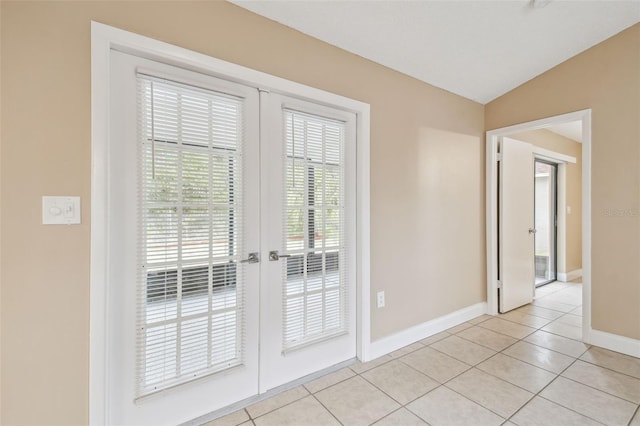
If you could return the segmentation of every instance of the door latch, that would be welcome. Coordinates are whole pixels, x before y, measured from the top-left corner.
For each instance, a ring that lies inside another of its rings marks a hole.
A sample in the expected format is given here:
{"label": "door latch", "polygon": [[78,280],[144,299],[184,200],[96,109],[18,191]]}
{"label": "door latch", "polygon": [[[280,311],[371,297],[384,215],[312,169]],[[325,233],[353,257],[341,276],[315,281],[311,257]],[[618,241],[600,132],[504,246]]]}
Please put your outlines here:
{"label": "door latch", "polygon": [[284,258],[291,257],[291,255],[280,255],[277,250],[274,250],[269,252],[269,260],[272,261],[276,261],[280,259],[280,258]]}
{"label": "door latch", "polygon": [[248,254],[248,258],[240,261],[240,263],[247,263],[251,264],[255,263],[259,263],[260,261],[258,252],[252,252]]}

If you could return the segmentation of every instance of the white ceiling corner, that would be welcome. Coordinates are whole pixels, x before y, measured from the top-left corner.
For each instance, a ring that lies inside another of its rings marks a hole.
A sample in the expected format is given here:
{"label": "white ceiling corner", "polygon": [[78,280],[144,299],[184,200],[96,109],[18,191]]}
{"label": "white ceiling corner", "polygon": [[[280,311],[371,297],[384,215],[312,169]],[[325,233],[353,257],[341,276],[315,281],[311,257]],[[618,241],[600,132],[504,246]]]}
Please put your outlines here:
{"label": "white ceiling corner", "polygon": [[582,123],[581,119],[577,121],[569,122],[565,123],[552,125],[545,128],[548,130],[555,133],[580,143],[583,141]]}
{"label": "white ceiling corner", "polygon": [[534,8],[529,0],[490,1],[365,0],[361,1],[230,0],[235,4],[331,44],[433,85],[483,104],[487,103],[551,68],[640,21],[640,0],[623,1],[607,0],[554,0],[542,7]]}

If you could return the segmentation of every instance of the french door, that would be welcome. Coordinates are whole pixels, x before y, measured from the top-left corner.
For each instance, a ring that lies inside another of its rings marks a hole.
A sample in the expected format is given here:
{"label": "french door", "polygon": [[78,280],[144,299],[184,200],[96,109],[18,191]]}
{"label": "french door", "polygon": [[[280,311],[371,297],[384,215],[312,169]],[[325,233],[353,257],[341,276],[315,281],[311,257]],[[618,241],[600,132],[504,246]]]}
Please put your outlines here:
{"label": "french door", "polygon": [[276,94],[261,93],[255,88],[118,52],[111,51],[111,112],[109,162],[109,262],[108,404],[108,424],[177,424],[223,407],[318,370],[355,357],[355,248],[352,243],[355,219],[355,115]]}
{"label": "french door", "polygon": [[269,258],[265,263],[261,299],[261,392],[354,357],[356,352],[355,325],[355,247],[350,242],[355,241],[355,174],[348,171],[355,170],[355,118],[352,114],[275,94],[263,95],[263,111],[266,147],[263,151],[263,223],[270,224],[262,229]]}

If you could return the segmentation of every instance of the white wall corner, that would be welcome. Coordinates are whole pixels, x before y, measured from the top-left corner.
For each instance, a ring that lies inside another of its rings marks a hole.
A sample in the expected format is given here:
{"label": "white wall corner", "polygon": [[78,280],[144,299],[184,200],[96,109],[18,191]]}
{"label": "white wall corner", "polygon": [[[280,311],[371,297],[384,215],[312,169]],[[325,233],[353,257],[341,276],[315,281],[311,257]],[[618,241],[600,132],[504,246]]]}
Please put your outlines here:
{"label": "white wall corner", "polygon": [[630,338],[602,331],[589,328],[584,334],[583,338],[584,342],[590,344],[613,351],[638,358],[640,358],[640,340]]}
{"label": "white wall corner", "polygon": [[382,338],[372,342],[370,346],[370,361],[428,337],[475,318],[487,312],[487,302],[481,302],[453,312],[445,315]]}

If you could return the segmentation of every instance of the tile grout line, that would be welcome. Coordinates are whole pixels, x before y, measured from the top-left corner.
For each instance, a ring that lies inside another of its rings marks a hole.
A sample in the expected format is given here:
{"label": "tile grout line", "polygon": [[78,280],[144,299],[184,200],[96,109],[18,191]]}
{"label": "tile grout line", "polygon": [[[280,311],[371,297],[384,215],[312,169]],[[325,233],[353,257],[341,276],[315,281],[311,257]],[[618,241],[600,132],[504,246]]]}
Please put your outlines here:
{"label": "tile grout line", "polygon": [[401,406],[395,410],[392,411],[381,418],[370,424],[373,426],[377,423],[388,417],[397,412],[403,409],[406,409],[404,405],[401,404]]}
{"label": "tile grout line", "polygon": [[[508,421],[508,418],[506,418],[480,403],[475,401],[474,401],[468,397],[445,385],[454,379],[456,378],[454,377],[448,381],[444,384],[440,385],[445,387],[449,390],[457,394],[463,398],[498,416],[500,418],[504,420],[504,421]],[[504,423],[503,421],[501,424]],[[528,399],[527,402],[529,401]]]}
{"label": "tile grout line", "polygon": [[[455,392],[454,390],[444,385],[452,380],[465,373],[471,369],[474,368],[481,363],[493,357],[499,353],[501,353],[501,351],[493,354],[489,357],[485,359],[474,365],[471,365],[439,350],[436,348],[431,347],[431,345],[447,338],[451,336],[457,336],[456,334],[450,333],[450,335],[436,341],[429,345],[420,344],[423,346],[398,357],[387,360],[379,365],[376,366],[361,372],[361,373],[356,372],[348,367],[344,368],[348,368],[355,373],[356,376],[359,376],[368,383],[369,383],[377,389],[397,403],[400,404],[400,408],[404,407],[414,401],[443,386],[452,391]],[[405,365],[433,380],[439,384],[435,388],[416,398],[406,404],[403,404],[393,398],[384,391],[376,386],[376,385],[368,381],[362,374],[382,366],[389,363],[395,360],[397,360],[401,362]],[[457,374],[449,379],[445,382],[441,383],[437,380],[419,371],[402,361],[401,360],[403,357],[424,348],[429,347],[434,350],[455,360],[456,360],[470,367],[465,370]],[[315,394],[319,392],[330,388],[338,384],[355,377],[355,375],[346,379],[339,381],[319,390],[314,393],[310,391],[304,384],[300,385],[308,393],[302,396],[279,407],[275,408],[260,415],[256,417],[252,417],[249,413],[247,407],[243,409],[247,414],[250,420],[255,424],[254,420],[264,416],[277,410],[283,408],[292,404],[308,396],[312,396],[335,418],[335,415],[323,404],[318,399]],[[492,412],[502,418],[504,418],[496,413],[470,399],[463,395],[461,396],[470,401]],[[500,380],[504,380],[489,373],[486,373]],[[518,387],[528,392],[527,390],[509,382],[504,381]],[[514,344],[522,340],[521,338],[512,344]],[[471,328],[470,326],[466,329]],[[417,341],[413,343],[418,343]],[[470,343],[475,343],[474,341]],[[336,418],[341,424],[341,422]],[[379,421],[379,419],[375,421]],[[514,336],[507,336],[510,337]]]}
{"label": "tile grout line", "polygon": [[502,336],[509,337],[516,340],[515,342],[511,343],[507,346],[499,350],[497,350],[494,348],[488,346],[481,343],[475,342],[463,336],[457,336],[459,337],[470,342],[492,350],[498,353],[509,348],[519,342],[520,340],[517,339],[511,336],[495,332],[495,331],[484,328],[483,327],[484,330],[491,331]]}
{"label": "tile grout line", "polygon": [[[541,329],[568,315],[574,315],[573,311],[582,306],[576,306],[573,310],[561,313],[559,317],[540,327],[534,327],[497,316],[495,317],[523,327],[527,327],[535,330],[521,338],[517,338],[482,326],[482,324],[493,318],[486,318],[476,323],[468,321],[452,328],[467,324],[465,328],[455,333],[451,333],[446,330],[440,332],[449,334],[429,344],[422,343],[426,338],[394,351],[398,352],[412,345],[419,346],[407,352],[396,356],[390,356],[378,365],[359,372],[347,367],[355,375],[338,381],[315,392],[311,392],[305,384],[299,385],[305,390],[307,394],[254,418],[249,413],[246,406],[243,410],[248,417],[250,422],[255,425],[255,420],[268,414],[299,401],[307,396],[311,396],[341,424],[333,412],[326,407],[316,396],[316,394],[355,377],[359,376],[367,383],[399,405],[397,409],[391,411],[374,422],[378,422],[403,408],[415,415],[417,415],[406,406],[442,387],[455,393],[468,401],[479,406],[503,419],[505,423],[509,421],[535,398],[538,397],[599,423],[600,422],[588,416],[542,396],[541,395],[551,384],[557,381],[559,377],[629,403],[635,405],[635,409],[629,421],[630,423],[640,411],[639,405],[634,402],[565,376],[562,375],[579,361],[592,366],[638,380],[640,379],[630,375],[599,364],[595,361],[580,359],[594,346],[590,345],[578,356],[570,355],[524,340],[536,332],[540,331],[569,340],[581,343],[581,341],[547,331]],[[468,372],[474,368],[483,372],[501,381],[524,390],[532,395],[525,403],[506,419],[502,416],[484,405],[469,398],[446,385],[458,377]],[[412,370],[431,379],[436,383],[436,387],[413,399],[404,404],[397,400],[362,375],[366,373],[389,363],[396,360]],[[498,354],[503,354],[507,357],[555,375],[552,380],[535,393],[530,391],[476,367]],[[426,347],[460,362],[469,367],[441,383],[403,361],[403,358]],[[566,356],[573,360],[559,374],[510,355],[503,352],[520,342],[523,342],[533,346]],[[432,345],[451,336],[455,336],[465,341],[495,352],[490,356],[474,364],[470,364],[432,346]],[[458,334],[475,326],[500,335],[516,340],[500,350],[473,341]],[[524,315],[535,315],[523,312]],[[545,309],[554,310],[550,308],[541,307]],[[560,289],[555,292],[566,290]]]}
{"label": "tile grout line", "polygon": [[600,389],[590,385],[571,378],[569,377],[560,375],[560,377],[561,377],[567,380],[574,382],[603,393],[624,401],[628,402],[634,405],[638,405],[639,404],[634,401],[629,401],[629,400],[619,396],[612,394],[607,391]]}
{"label": "tile grout line", "polygon": [[[318,399],[315,394],[314,395],[313,393],[309,395],[314,398],[323,408],[329,412],[329,413],[340,425],[344,426],[344,424],[337,418],[335,414]],[[330,387],[324,388],[327,389],[332,386],[328,386]]]}
{"label": "tile grout line", "polygon": [[[392,359],[390,361],[360,373],[356,373],[361,378],[400,405],[401,406],[381,418],[376,420],[372,425],[378,422],[403,408],[420,419],[428,426],[430,426],[428,422],[407,407],[408,405],[443,386],[445,385],[432,377],[414,368],[400,359],[423,348],[430,347],[424,344],[422,348],[412,351],[400,357]],[[367,379],[363,374],[373,370],[395,360],[399,361],[405,366],[437,383],[437,386],[421,395],[404,404],[394,398],[385,391]],[[441,339],[437,341],[443,340]]]}
{"label": "tile grout line", "polygon": [[[464,322],[471,324],[471,326],[459,331],[458,333],[450,333],[451,336],[456,336],[462,339],[480,346],[494,351],[495,353],[486,359],[479,362],[462,372],[454,376],[443,383],[436,380],[439,384],[437,387],[414,399],[406,404],[401,405],[406,409],[414,414],[406,405],[407,405],[416,400],[423,397],[428,394],[436,390],[441,387],[444,387],[453,392],[457,394],[463,398],[475,404],[496,415],[500,418],[505,420],[501,423],[503,424],[510,421],[510,419],[525,406],[534,398],[540,394],[543,390],[557,379],[563,372],[577,361],[589,348],[587,350],[577,357],[575,357],[560,353],[547,348],[545,348],[523,340],[524,339],[549,324],[555,321],[568,313],[569,312],[565,312],[557,318],[553,320],[541,327],[532,327],[512,321],[509,322],[527,327],[534,329],[534,331],[521,338],[516,338],[481,326],[481,324],[492,318],[488,318],[478,323],[471,323],[470,321]],[[476,367],[480,364],[494,357],[500,353],[510,358],[511,358],[548,372],[555,375],[554,379],[552,380],[539,391],[535,394],[521,387],[494,375],[483,371],[484,370],[477,369],[503,382],[510,384],[519,388],[533,395],[517,410],[513,414],[507,418],[503,417],[499,414],[480,403],[476,402],[465,396],[450,388],[447,384],[456,378]],[[558,353],[562,355],[568,356],[574,360],[563,370],[559,373],[552,372],[529,363],[503,353],[504,351],[521,341],[532,345]],[[477,343],[458,335],[460,333],[467,329],[474,327],[475,326],[479,326],[486,330],[512,338],[516,339],[516,341],[499,351],[481,344]],[[461,362],[469,366],[469,364],[450,355],[441,351],[434,347],[431,346],[436,343],[449,337],[449,335],[437,341],[427,345],[424,345],[424,347],[429,347],[434,350]],[[412,367],[401,360],[405,356],[416,351],[412,351],[398,358],[396,358],[409,367],[417,371]],[[383,393],[387,393],[380,389]],[[576,309],[580,306],[576,306],[575,310]],[[561,406],[565,409],[567,407]],[[427,377],[433,378],[427,375]],[[418,373],[425,374],[420,372]],[[564,289],[558,290],[560,291]],[[508,321],[508,319],[504,319]],[[367,379],[363,377],[365,380]],[[577,413],[581,415],[583,414]]]}
{"label": "tile grout line", "polygon": [[[270,410],[258,416],[254,417],[249,413],[248,409],[251,405],[244,408],[247,413],[252,421],[271,413],[281,408],[283,408],[301,400],[306,397],[312,395],[304,385],[299,385],[289,390],[296,389],[298,387],[302,387],[307,393],[307,394],[293,400],[276,408]],[[259,403],[281,395],[287,391],[282,392],[262,401],[256,402]]]}
{"label": "tile grout line", "polygon": [[[553,401],[541,395],[539,395],[560,377],[567,378],[563,376],[560,376],[576,362],[578,361],[578,358],[575,358],[574,361],[561,371],[561,372],[555,375],[557,376],[535,394],[531,399],[538,397],[542,398],[552,403],[562,407],[568,410],[601,424],[603,423],[585,414],[578,412],[555,401]],[[517,410],[508,420],[510,421],[514,416],[524,408],[528,404],[525,404]]]}
{"label": "tile grout line", "polygon": [[633,421],[636,416],[640,416],[640,404],[636,409],[636,410],[629,421],[627,426],[631,426],[631,422]]}
{"label": "tile grout line", "polygon": [[[519,412],[532,400],[537,396],[547,399],[539,395],[550,385],[557,380],[558,377],[568,378],[561,376],[564,372],[579,360],[580,356],[584,355],[590,348],[590,347],[577,357],[570,356],[565,354],[561,354],[567,356],[574,359],[571,363],[561,371],[558,373],[547,370],[511,356],[503,352],[519,342],[523,342],[531,344],[540,347],[544,349],[550,350],[552,349],[545,348],[526,341],[524,339],[537,331],[541,331],[541,328],[535,328],[537,330],[523,337],[518,339],[512,344],[502,350],[497,352],[490,357],[471,367],[472,368],[477,368],[477,364],[478,365],[494,357],[498,354],[502,354],[512,359],[522,362],[531,366],[535,368],[539,368],[544,371],[548,372],[555,375],[553,379],[537,392],[534,393],[515,384],[494,375],[483,370],[479,369],[478,370],[490,375],[491,376],[521,389],[532,394],[532,395],[519,409],[515,411],[512,415],[505,419],[505,422],[509,421]],[[463,372],[453,377],[442,384],[441,385],[454,392],[466,399],[476,404],[497,415],[501,418],[503,417],[489,408],[470,399],[464,395],[460,394],[446,385],[448,383],[453,380],[457,377],[465,373],[471,369],[468,369]],[[575,411],[553,401],[549,401],[578,414],[600,423],[594,419],[581,413]],[[509,336],[487,328],[481,327],[487,330],[513,338],[513,336]],[[480,326],[482,322],[474,325]],[[433,348],[431,349],[438,350],[437,348]],[[451,358],[456,359],[455,356]],[[561,315],[559,318],[565,315]],[[624,399],[617,397],[620,399],[624,400]],[[451,356],[446,354],[444,355]]]}
{"label": "tile grout line", "polygon": [[[403,408],[405,409],[429,425],[424,419],[407,407],[408,405],[421,398],[433,392],[442,387],[444,387],[456,393],[467,400],[495,414],[504,419],[503,417],[480,404],[474,401],[446,386],[448,382],[463,374],[473,368],[473,366],[463,371],[442,383],[434,378],[414,368],[400,359],[416,351],[412,351],[396,359],[404,365],[432,380],[438,385],[421,395],[404,404],[398,401],[374,384],[370,382],[364,377],[361,377],[375,387],[394,401],[401,405],[400,407],[380,419],[376,420],[376,423],[394,412]],[[443,354],[468,366],[470,365],[434,348],[430,348]],[[379,367],[378,365],[372,369],[362,373],[365,373]],[[445,339],[441,339],[432,343],[435,343]],[[422,347],[429,347],[432,345],[425,345]],[[450,334],[447,338],[456,334]],[[361,376],[363,374],[357,374]]]}
{"label": "tile grout line", "polygon": [[576,359],[578,360],[591,365],[619,374],[640,381],[640,377],[638,377],[619,371],[613,369],[605,366],[600,365],[594,362],[593,362],[580,358],[589,351],[587,350],[578,358]]}

